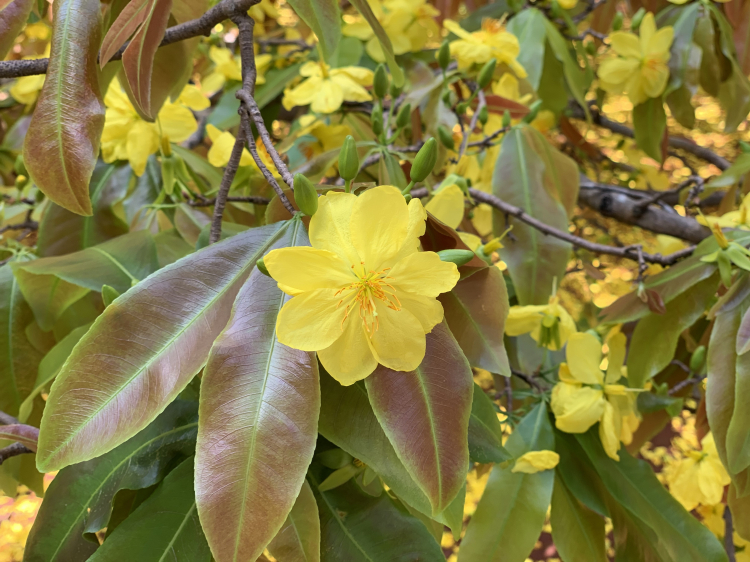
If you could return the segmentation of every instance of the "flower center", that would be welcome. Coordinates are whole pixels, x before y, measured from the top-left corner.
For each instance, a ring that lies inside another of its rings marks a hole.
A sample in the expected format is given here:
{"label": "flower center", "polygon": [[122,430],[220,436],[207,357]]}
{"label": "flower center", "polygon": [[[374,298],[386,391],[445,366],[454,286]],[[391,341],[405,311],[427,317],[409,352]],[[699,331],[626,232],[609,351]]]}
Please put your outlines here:
{"label": "flower center", "polygon": [[[357,281],[340,289],[335,295],[343,295],[337,306],[345,306],[345,313],[341,323],[341,327],[343,332],[344,323],[352,311],[358,308],[360,318],[367,333],[371,336],[379,329],[379,322],[376,304],[379,299],[389,308],[396,311],[401,311],[401,304],[396,294],[395,288],[391,285],[393,278],[388,275],[389,267],[379,271],[370,270],[357,275]],[[364,267],[364,261],[360,264]]]}

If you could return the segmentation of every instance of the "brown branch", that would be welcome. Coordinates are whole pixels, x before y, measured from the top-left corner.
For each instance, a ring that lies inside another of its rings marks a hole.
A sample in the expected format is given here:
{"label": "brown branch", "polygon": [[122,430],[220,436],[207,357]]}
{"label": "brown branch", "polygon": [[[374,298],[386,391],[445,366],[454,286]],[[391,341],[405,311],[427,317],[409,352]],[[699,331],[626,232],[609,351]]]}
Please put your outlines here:
{"label": "brown branch", "polygon": [[735,546],[733,540],[733,535],[734,529],[732,515],[731,511],[728,505],[725,508],[723,516],[725,522],[724,545],[727,554],[728,562],[736,562],[736,557]]}
{"label": "brown branch", "polygon": [[0,234],[4,233],[11,230],[26,230],[33,231],[38,229],[38,224],[36,221],[26,220],[26,221],[19,223],[3,226],[5,227],[0,228]]}
{"label": "brown branch", "polygon": [[[271,202],[269,198],[258,196],[231,196],[226,198],[226,202],[241,202],[252,203],[258,205],[267,205]],[[203,200],[197,201],[193,200],[187,202],[191,207],[205,207],[214,206],[216,202],[216,198],[209,199],[205,197]]]}
{"label": "brown branch", "polygon": [[210,232],[209,245],[219,241],[221,237],[223,213],[226,205],[228,193],[237,172],[245,145],[246,130],[243,123],[241,123],[240,130],[233,147],[230,158],[225,169],[215,203]]}
{"label": "brown branch", "polygon": [[[247,139],[248,143],[248,148],[256,164],[261,171],[267,181],[272,187],[288,212],[293,216],[295,215],[296,211],[271,172],[262,161],[257,151],[256,143],[252,135],[249,135]],[[249,120],[247,113],[243,111],[243,119]],[[249,128],[249,123],[247,123],[247,127]]]}
{"label": "brown branch", "polygon": [[21,423],[18,419],[4,412],[0,411],[0,425],[13,425]]}
{"label": "brown branch", "polygon": [[475,129],[477,125],[479,114],[481,110],[486,104],[486,99],[482,90],[480,89],[477,96],[478,100],[477,106],[473,113],[467,130],[463,136],[456,161],[459,162],[464,154],[468,145],[469,138]]}
{"label": "brown branch", "polygon": [[8,460],[10,458],[24,454],[33,453],[33,451],[24,445],[17,442],[1,449],[0,450],[0,465],[2,465],[4,461]]}
{"label": "brown branch", "polygon": [[522,380],[529,386],[535,389],[540,392],[544,392],[545,389],[536,381],[534,377],[526,374],[520,371],[514,370],[516,369],[511,369],[512,375]]}

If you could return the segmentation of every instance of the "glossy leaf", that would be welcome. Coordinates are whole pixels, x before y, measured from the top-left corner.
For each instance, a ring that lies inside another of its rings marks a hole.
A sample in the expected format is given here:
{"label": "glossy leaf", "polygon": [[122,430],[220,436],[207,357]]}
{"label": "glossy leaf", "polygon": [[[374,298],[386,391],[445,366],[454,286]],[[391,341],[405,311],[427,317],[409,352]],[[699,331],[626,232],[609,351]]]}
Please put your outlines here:
{"label": "glossy leaf", "polygon": [[427,562],[443,562],[445,558],[439,545],[420,521],[386,494],[382,494],[377,498],[365,493],[352,481],[327,492],[319,492],[318,487],[328,470],[313,464],[309,476],[310,483],[316,498],[320,515],[321,539],[321,562],[410,562],[416,560]]}
{"label": "glossy leaf", "polygon": [[380,45],[388,66],[394,84],[399,87],[403,86],[405,81],[405,76],[400,66],[396,61],[392,45],[390,39],[383,28],[366,0],[352,0],[351,3],[364,18],[370,26]]}
{"label": "glossy leaf", "polygon": [[9,51],[13,46],[18,35],[26,23],[32,8],[34,5],[34,0],[3,0],[0,4],[0,29],[2,29],[2,33],[0,33],[0,60],[4,60]]}
{"label": "glossy leaf", "polygon": [[545,18],[544,21],[547,31],[547,38],[552,52],[557,60],[562,63],[565,80],[568,87],[576,100],[583,109],[588,117],[588,106],[585,99],[585,95],[591,83],[591,72],[584,72],[580,67],[574,55],[570,50],[570,44],[561,34],[557,27],[549,20]]}
{"label": "glossy leaf", "polygon": [[521,48],[517,60],[524,68],[528,74],[527,79],[534,91],[538,89],[542,73],[544,57],[546,33],[545,18],[544,14],[535,8],[531,8],[520,12],[509,21],[508,31],[517,37]]}
{"label": "glossy leaf", "polygon": [[736,49],[738,62],[745,75],[750,75],[750,3],[746,0],[737,0],[724,7],[728,21],[732,24],[734,43]]}
{"label": "glossy leaf", "polygon": [[36,451],[39,432],[37,428],[23,424],[12,424],[10,425],[4,425],[0,426],[0,439],[16,441],[24,445],[33,451]]}
{"label": "glossy leaf", "polygon": [[502,273],[495,267],[488,267],[460,281],[451,292],[440,295],[439,299],[443,306],[447,323],[469,362],[473,366],[510,377],[510,368],[503,341],[505,321],[509,308],[507,291]]}
{"label": "glossy leaf", "polygon": [[430,501],[433,514],[439,514],[452,502],[464,483],[469,460],[467,437],[473,390],[472,373],[469,364],[447,326],[443,323],[437,325],[427,336],[426,354],[422,363],[415,371],[407,373],[391,370],[381,365],[364,381],[375,414],[403,464]]}
{"label": "glossy leaf", "polygon": [[605,536],[604,519],[581,504],[566,487],[562,479],[558,477],[555,481],[551,504],[551,514],[550,521],[552,529],[553,541],[563,562],[575,562],[581,560],[589,562],[604,562],[608,561],[605,545]]}
{"label": "glossy leaf", "polygon": [[[554,480],[554,470],[545,470],[535,474],[513,473],[512,466],[504,467],[494,466],[484,492],[475,512],[470,520],[459,551],[459,562],[523,562],[532,550],[543,526],[552,495]],[[541,403],[525,416],[508,439],[506,446],[509,453],[517,458],[529,451],[554,450],[554,436],[545,404]]]}
{"label": "glossy leaf", "polygon": [[69,467],[59,472],[50,486],[27,541],[24,562],[67,562],[87,559],[97,548],[97,542],[86,539],[83,534],[94,533],[107,526],[115,494],[122,489],[139,489],[151,486],[160,481],[177,458],[192,455],[197,431],[197,411],[194,403],[179,401],[169,406],[159,417],[144,430],[107,454],[84,463]]}
{"label": "glossy leaf", "polygon": [[124,7],[110,27],[102,42],[99,58],[100,68],[103,68],[110,60],[114,54],[118,51],[145,20],[148,15],[151,4],[150,0],[130,0]]}
{"label": "glossy leaf", "polygon": [[732,36],[732,28],[721,10],[712,5],[706,6],[718,27],[718,35],[717,48],[721,49],[722,54],[730,61],[731,71],[729,78],[721,84],[718,96],[720,102],[726,112],[724,132],[733,132],[746,119],[750,110],[750,82],[737,61]]}
{"label": "glossy leaf", "polygon": [[[260,555],[282,526],[298,495],[315,448],[320,400],[317,361],[314,354],[292,349],[278,342],[275,332],[277,315],[288,297],[277,288],[276,282],[256,269],[240,291],[229,323],[212,347],[204,372],[201,388],[201,416],[196,459],[196,496],[201,522],[217,562],[254,560]],[[272,247],[306,245],[307,239],[300,221],[295,222]]]}
{"label": "glossy leaf", "polygon": [[321,537],[319,513],[313,492],[308,482],[304,481],[298,496],[282,527],[268,546],[269,551],[279,562],[320,562],[320,543]]}
{"label": "glossy leaf", "polygon": [[[111,450],[148,425],[176,396],[204,365],[212,344],[228,321],[234,299],[259,258],[269,249],[287,227],[286,223],[251,230],[192,254],[154,274],[120,297],[106,309],[76,347],[52,387],[41,425],[38,465],[40,470],[49,471],[92,458]],[[101,380],[108,381],[102,389]]]}
{"label": "glossy leaf", "polygon": [[93,211],[89,195],[89,184],[99,153],[99,143],[104,123],[104,109],[98,80],[97,57],[101,35],[101,17],[98,3],[82,0],[63,0],[54,2],[54,29],[52,35],[50,60],[46,78],[24,142],[24,160],[32,180],[53,202],[76,214],[91,215]]}
{"label": "glossy leaf", "polygon": [[289,0],[289,4],[300,18],[317,36],[325,60],[330,63],[331,58],[341,39],[341,15],[338,2],[334,0]]}
{"label": "glossy leaf", "polygon": [[184,461],[164,478],[153,494],[134,510],[105,541],[87,562],[123,562],[135,560],[143,562],[211,562],[211,554],[198,518],[193,487],[193,458]]}
{"label": "glossy leaf", "polygon": [[642,388],[653,377],[669,365],[674,356],[681,333],[695,323],[704,313],[716,291],[718,282],[717,276],[711,276],[680,295],[669,303],[664,314],[650,314],[640,320],[636,326],[630,342],[627,364],[629,384],[636,388]]}
{"label": "glossy leaf", "polygon": [[468,443],[470,459],[474,462],[483,463],[501,463],[512,458],[509,452],[503,447],[502,440],[503,436],[502,427],[492,402],[482,389],[475,383],[469,424]]}
{"label": "glossy leaf", "polygon": [[666,127],[666,115],[663,104],[663,100],[660,96],[659,98],[650,98],[646,101],[636,106],[633,110],[633,122],[636,142],[639,148],[645,152],[648,156],[659,162],[663,162],[662,146],[662,142]]}

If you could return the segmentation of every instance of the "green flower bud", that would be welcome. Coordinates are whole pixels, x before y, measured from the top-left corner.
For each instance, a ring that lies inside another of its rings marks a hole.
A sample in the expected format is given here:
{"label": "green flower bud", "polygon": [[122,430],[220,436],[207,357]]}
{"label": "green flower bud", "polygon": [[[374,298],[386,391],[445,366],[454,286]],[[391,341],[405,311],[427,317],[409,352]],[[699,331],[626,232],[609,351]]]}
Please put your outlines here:
{"label": "green flower bud", "polygon": [[475,254],[473,251],[464,249],[449,249],[436,252],[442,261],[453,263],[460,267],[468,263],[474,258]]}
{"label": "green flower bud", "polygon": [[542,100],[537,100],[530,106],[530,112],[522,120],[526,123],[531,123],[535,119],[538,114],[542,104]]}
{"label": "green flower bud", "polygon": [[595,56],[597,52],[597,47],[595,42],[593,41],[589,41],[591,42],[586,43],[585,48],[587,53],[591,56]]}
{"label": "green flower bud", "polygon": [[14,169],[17,175],[22,175],[27,176],[29,175],[25,165],[24,159],[22,154],[19,154],[16,159],[14,165]]}
{"label": "green flower bud", "polygon": [[309,216],[313,216],[318,208],[318,197],[316,189],[310,180],[302,174],[297,173],[294,177],[294,197],[298,207],[303,213]]}
{"label": "green flower bud", "polygon": [[624,20],[623,15],[622,13],[618,11],[615,15],[615,16],[612,23],[612,30],[614,31],[618,31],[622,28]]}
{"label": "green flower bud", "polygon": [[120,294],[116,289],[104,283],[101,290],[102,300],[106,309]]}
{"label": "green flower bud", "polygon": [[507,109],[503,114],[503,118],[502,123],[503,128],[508,128],[511,124],[511,117],[510,113]]}
{"label": "green flower bud", "polygon": [[371,124],[373,131],[376,135],[380,135],[383,131],[383,116],[381,111],[374,110],[370,115],[371,119]]}
{"label": "green flower bud", "polygon": [[442,96],[442,100],[445,105],[450,106],[451,104],[451,92],[448,88],[443,92]]}
{"label": "green flower bud", "polygon": [[442,70],[446,70],[450,63],[450,48],[449,43],[446,39],[441,45],[439,49],[436,54],[436,57],[439,65]]}
{"label": "green flower bud", "polygon": [[705,362],[706,356],[706,348],[704,345],[700,345],[694,352],[691,357],[690,362],[690,368],[692,372],[696,373],[700,373]]}
{"label": "green flower bud", "polygon": [[479,74],[477,82],[480,89],[482,89],[489,85],[494,75],[495,70],[497,61],[494,57],[484,65]]}
{"label": "green flower bud", "polygon": [[397,86],[394,82],[392,82],[390,88],[390,94],[393,99],[397,98],[401,93],[402,91],[402,87]]}
{"label": "green flower bud", "polygon": [[27,176],[22,174],[16,177],[15,182],[15,187],[20,190],[21,190],[27,185],[29,180]]}
{"label": "green flower bud", "polygon": [[437,160],[437,142],[432,136],[422,147],[417,154],[412,164],[410,176],[412,182],[421,182],[432,172]]}
{"label": "green flower bud", "polygon": [[456,112],[460,114],[464,114],[468,108],[469,104],[468,102],[462,102],[456,105]]}
{"label": "green flower bud", "polygon": [[398,128],[403,128],[407,126],[410,122],[411,116],[411,104],[407,103],[401,106],[398,112],[396,120],[396,124]]}
{"label": "green flower bud", "polygon": [[451,132],[443,125],[438,126],[438,136],[442,145],[451,150],[455,150],[455,143],[452,136]]}
{"label": "green flower bud", "polygon": [[357,176],[359,169],[359,159],[354,138],[350,135],[348,135],[345,140],[339,155],[339,169],[340,177],[347,181],[351,181]]}
{"label": "green flower bud", "polygon": [[486,105],[485,106],[484,104],[479,112],[478,119],[481,124],[484,125],[487,123],[488,119],[488,109]]}
{"label": "green flower bud", "polygon": [[264,260],[265,259],[261,258],[256,261],[256,266],[261,273],[265,275],[270,277],[270,275],[265,265]]}
{"label": "green flower bud", "polygon": [[376,69],[375,74],[374,72],[373,88],[374,93],[377,98],[382,99],[386,97],[389,87],[389,79],[385,65],[381,64]]}
{"label": "green flower bud", "polygon": [[164,191],[169,195],[173,194],[175,181],[175,173],[176,159],[174,155],[171,154],[162,156],[161,161],[161,171]]}
{"label": "green flower bud", "polygon": [[643,19],[646,14],[645,8],[641,7],[634,15],[631,21],[631,31],[637,31],[639,28]]}

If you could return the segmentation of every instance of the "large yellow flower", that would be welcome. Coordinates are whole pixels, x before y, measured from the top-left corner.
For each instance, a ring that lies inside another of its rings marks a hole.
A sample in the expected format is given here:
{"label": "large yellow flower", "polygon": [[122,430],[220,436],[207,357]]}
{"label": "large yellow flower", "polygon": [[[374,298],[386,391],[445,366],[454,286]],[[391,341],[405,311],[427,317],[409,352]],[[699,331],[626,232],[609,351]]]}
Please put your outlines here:
{"label": "large yellow flower", "polygon": [[364,87],[372,85],[373,79],[373,72],[369,69],[352,66],[331,69],[325,62],[316,62],[310,61],[301,67],[300,74],[307,79],[295,87],[285,90],[282,104],[288,111],[297,106],[311,105],[312,111],[320,113],[332,113],[340,108],[344,101],[358,102],[372,100],[371,96]]}
{"label": "large yellow flower", "polygon": [[669,78],[669,70],[670,48],[674,38],[674,29],[668,25],[657,31],[653,13],[647,13],[640,26],[640,37],[628,32],[616,31],[609,36],[612,48],[619,56],[603,62],[598,72],[602,89],[612,93],[626,93],[635,107],[650,98],[657,98],[664,92]]}
{"label": "large yellow flower", "polygon": [[198,111],[210,107],[210,101],[194,86],[186,85],[178,99],[173,102],[168,100],[159,112],[156,121],[152,123],[141,119],[117,80],[113,79],[103,101],[106,107],[105,122],[101,140],[101,148],[104,161],[109,163],[118,160],[128,160],[135,173],[139,176],[143,174],[149,156],[159,150],[162,137],[177,143],[187,140],[197,129],[197,123],[191,109]]}
{"label": "large yellow flower", "polygon": [[608,339],[609,354],[606,375],[599,369],[602,359],[602,346],[594,335],[587,333],[573,333],[568,340],[566,350],[567,363],[561,363],[559,370],[560,382],[553,388],[551,406],[556,418],[556,428],[569,433],[583,433],[599,421],[599,435],[607,455],[615,460],[619,460],[618,452],[621,441],[627,444],[632,440],[632,434],[639,422],[635,408],[636,391],[618,383],[621,378],[626,375],[623,367],[626,345],[626,337],[618,332]]}
{"label": "large yellow flower", "polygon": [[334,191],[319,198],[318,212],[310,220],[309,234],[312,247],[285,248],[271,251],[264,259],[267,269],[283,291],[294,297],[282,307],[275,331],[280,342],[296,349],[315,351],[326,370],[343,385],[349,385],[368,376],[379,363],[394,370],[409,371],[416,369],[425,356],[425,336],[443,317],[443,309],[435,297],[454,288],[459,278],[456,264],[442,262],[435,252],[420,252],[418,237],[425,232],[426,213],[419,199],[412,199],[408,206],[398,187],[378,186],[358,196]]}
{"label": "large yellow flower", "polygon": [[525,78],[527,74],[524,68],[516,59],[520,52],[520,45],[517,38],[512,34],[506,31],[500,20],[484,19],[480,31],[470,33],[463,29],[456,21],[446,20],[442,23],[446,29],[460,38],[451,42],[450,47],[451,55],[457,58],[459,68],[464,69],[476,64],[483,64],[495,57],[499,63],[506,63],[518,77]]}
{"label": "large yellow flower", "polygon": [[698,450],[692,449],[684,452],[683,457],[669,463],[665,469],[665,477],[672,495],[689,511],[693,510],[699,505],[712,506],[722,502],[724,487],[730,483],[731,479],[719,458],[713,436],[710,432],[701,441],[702,448]]}
{"label": "large yellow flower", "polygon": [[572,316],[560,305],[558,296],[552,296],[547,305],[514,306],[510,308],[505,327],[505,333],[510,336],[518,336],[522,334],[529,333],[534,340],[553,351],[561,349],[572,335],[576,333],[576,326]]}

